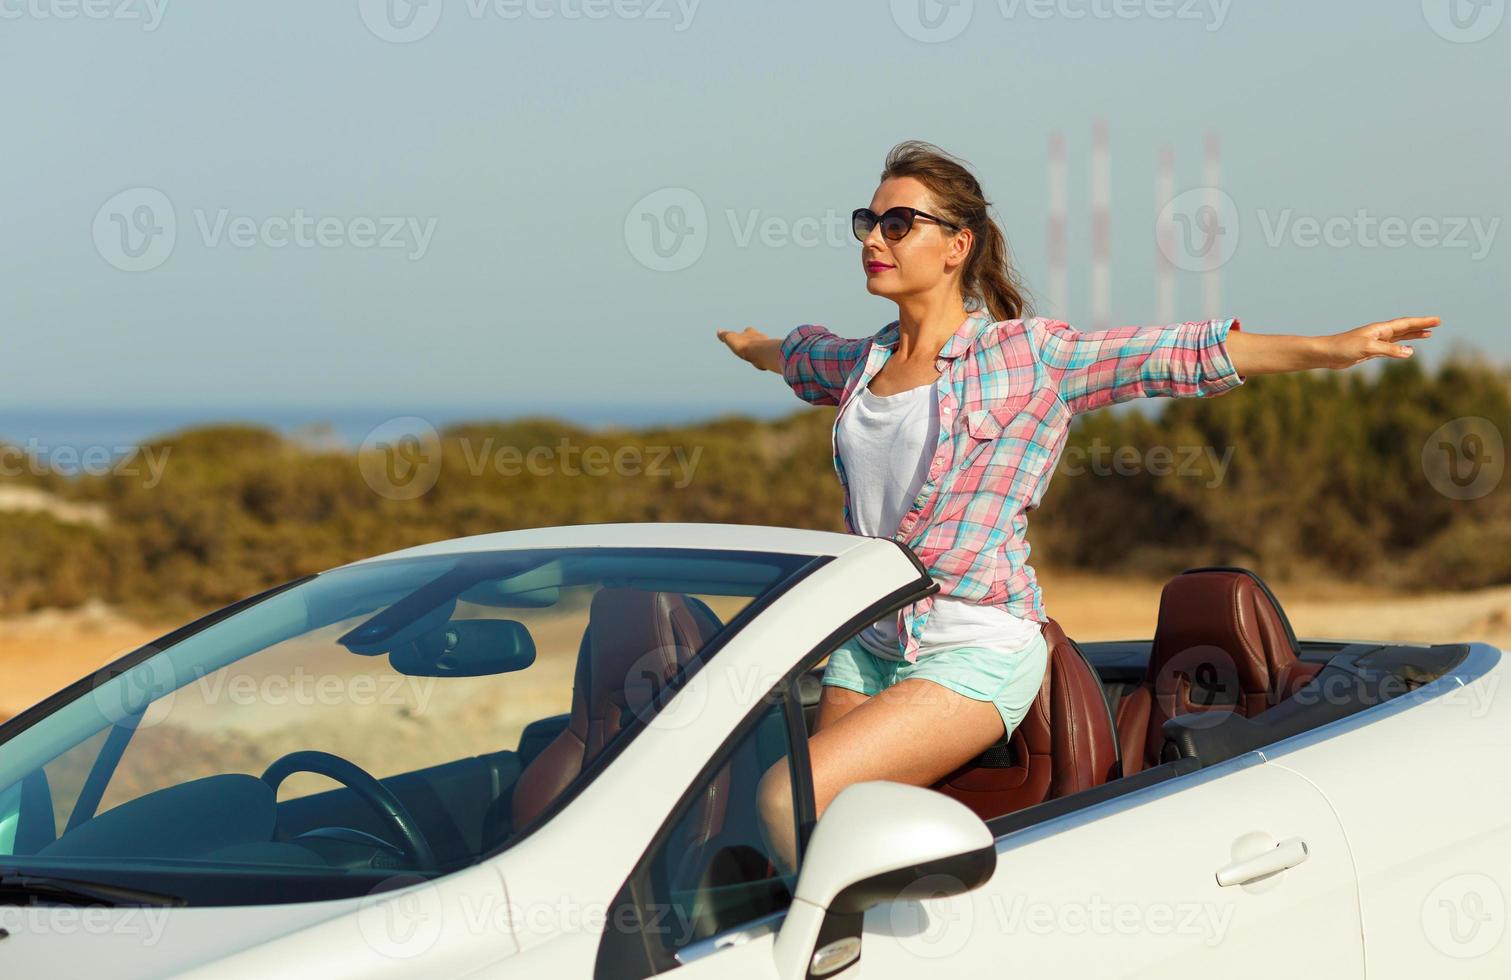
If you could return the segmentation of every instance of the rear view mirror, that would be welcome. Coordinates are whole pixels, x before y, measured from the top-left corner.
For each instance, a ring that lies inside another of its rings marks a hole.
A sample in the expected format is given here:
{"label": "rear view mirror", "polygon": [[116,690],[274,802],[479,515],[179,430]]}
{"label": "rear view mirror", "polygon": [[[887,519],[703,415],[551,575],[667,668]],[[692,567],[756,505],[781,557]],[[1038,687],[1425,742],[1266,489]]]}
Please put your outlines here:
{"label": "rear view mirror", "polygon": [[447,622],[391,649],[389,653],[389,663],[397,673],[413,676],[440,677],[472,677],[505,673],[524,669],[533,664],[537,653],[534,641],[525,625],[515,620],[460,620]]}

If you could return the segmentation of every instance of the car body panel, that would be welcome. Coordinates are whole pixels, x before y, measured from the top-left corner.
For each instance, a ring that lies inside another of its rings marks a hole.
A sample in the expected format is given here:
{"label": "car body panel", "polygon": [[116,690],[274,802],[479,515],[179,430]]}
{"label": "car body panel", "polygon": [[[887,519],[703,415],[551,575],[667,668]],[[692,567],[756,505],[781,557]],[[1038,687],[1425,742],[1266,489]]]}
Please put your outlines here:
{"label": "car body panel", "polygon": [[[457,976],[515,951],[511,931],[500,913],[505,905],[503,887],[495,869],[484,863],[431,882],[355,899],[294,904],[195,908],[30,908],[0,906],[0,921],[12,934],[0,942],[0,974],[9,977],[48,976],[130,978],[167,977],[312,977],[328,980],[343,977]],[[410,883],[412,876],[395,876],[394,884]]]}
{"label": "car body panel", "polygon": [[[867,913],[863,958],[867,977],[913,977],[936,969],[978,975],[1170,977],[1202,974],[1264,978],[1291,976],[1363,977],[1363,958],[1353,866],[1342,830],[1322,795],[1307,781],[1250,754],[998,839],[998,869],[982,889],[950,898],[879,906]],[[1215,873],[1231,863],[1242,838],[1253,833],[1279,840],[1299,835],[1311,848],[1306,862],[1250,886],[1219,887]]]}
{"label": "car body panel", "polygon": [[516,549],[589,547],[654,548],[689,548],[738,551],[756,551],[817,556],[838,556],[877,539],[845,533],[761,525],[741,525],[689,522],[659,523],[601,523],[533,528],[474,535],[429,543],[363,559],[348,564],[355,565],[394,559]]}
{"label": "car body panel", "polygon": [[1348,835],[1359,878],[1363,929],[1371,977],[1416,977],[1437,974],[1511,976],[1511,943],[1505,943],[1507,871],[1511,866],[1511,792],[1498,770],[1511,744],[1511,708],[1498,693],[1508,669],[1498,649],[1475,643],[1468,658],[1451,675],[1362,714],[1328,729],[1318,729],[1264,750],[1273,763],[1310,780],[1327,796]]}

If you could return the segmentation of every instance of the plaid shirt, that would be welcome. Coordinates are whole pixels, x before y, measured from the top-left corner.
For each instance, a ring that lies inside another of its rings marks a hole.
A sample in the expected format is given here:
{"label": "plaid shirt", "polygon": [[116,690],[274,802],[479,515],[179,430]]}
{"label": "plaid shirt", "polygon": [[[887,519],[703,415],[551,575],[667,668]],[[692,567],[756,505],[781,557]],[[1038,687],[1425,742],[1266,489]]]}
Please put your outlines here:
{"label": "plaid shirt", "polygon": [[[1239,323],[1231,319],[1081,332],[1066,323],[1039,317],[992,322],[985,310],[972,313],[939,352],[936,360],[939,436],[924,484],[893,536],[911,548],[947,596],[1005,606],[1011,614],[1043,624],[1048,619],[1033,569],[1028,564],[1027,513],[1037,508],[1066,443],[1072,416],[1139,397],[1211,397],[1243,384],[1228,355],[1226,337]],[[871,337],[847,340],[816,324],[801,324],[780,343],[784,379],[805,402],[839,406],[835,426],[854,397],[890,358],[900,333],[896,320]],[[930,595],[900,610],[899,641],[902,658],[915,663],[920,638],[936,596]],[[845,528],[856,534],[842,459],[833,440],[835,468],[845,494]]]}

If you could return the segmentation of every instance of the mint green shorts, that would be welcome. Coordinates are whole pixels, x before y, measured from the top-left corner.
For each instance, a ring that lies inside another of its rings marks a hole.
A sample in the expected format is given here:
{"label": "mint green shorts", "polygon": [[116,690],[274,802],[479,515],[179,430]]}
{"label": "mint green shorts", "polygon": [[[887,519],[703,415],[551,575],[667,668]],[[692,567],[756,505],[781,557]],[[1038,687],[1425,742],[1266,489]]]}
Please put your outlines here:
{"label": "mint green shorts", "polygon": [[1027,648],[1012,654],[976,647],[963,647],[920,656],[915,663],[874,655],[854,636],[831,653],[822,676],[822,683],[873,696],[905,679],[916,678],[932,681],[969,699],[994,702],[1008,734],[1020,724],[1041,688],[1047,662],[1047,645],[1041,633]]}

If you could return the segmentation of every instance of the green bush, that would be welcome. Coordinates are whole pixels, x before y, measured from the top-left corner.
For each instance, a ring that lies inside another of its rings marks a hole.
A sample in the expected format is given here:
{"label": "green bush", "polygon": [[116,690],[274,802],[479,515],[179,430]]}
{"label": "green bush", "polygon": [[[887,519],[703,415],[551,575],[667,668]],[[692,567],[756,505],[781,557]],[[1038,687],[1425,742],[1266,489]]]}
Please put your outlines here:
{"label": "green bush", "polygon": [[[389,499],[368,487],[353,453],[311,449],[267,429],[238,425],[200,428],[161,437],[150,448],[168,459],[157,486],[139,476],[11,478],[69,501],[102,504],[110,516],[106,526],[76,525],[39,513],[0,513],[0,612],[73,605],[92,597],[172,616],[220,605],[294,577],[393,549],[454,536],[548,525],[630,521],[708,521],[842,530],[841,495],[831,461],[834,408],[803,408],[770,423],[730,415],[692,426],[590,431],[549,418],[470,422],[442,432],[439,476],[432,491],[412,500]],[[1407,588],[1463,588],[1511,581],[1511,497],[1504,486],[1475,501],[1440,493],[1423,466],[1429,436],[1450,419],[1478,416],[1503,433],[1511,432],[1507,376],[1481,362],[1453,361],[1429,376],[1416,361],[1383,363],[1381,371],[1256,377],[1219,399],[1150,400],[1130,411],[1097,412],[1076,419],[1059,472],[1030,524],[1035,564],[1164,575],[1201,563],[1241,563],[1276,578],[1313,571]],[[638,453],[639,465],[586,469],[586,454]],[[546,448],[557,454],[541,473],[506,465]],[[1098,446],[1138,460],[1134,467],[1090,465]],[[575,453],[575,472],[559,458],[564,444]]]}

